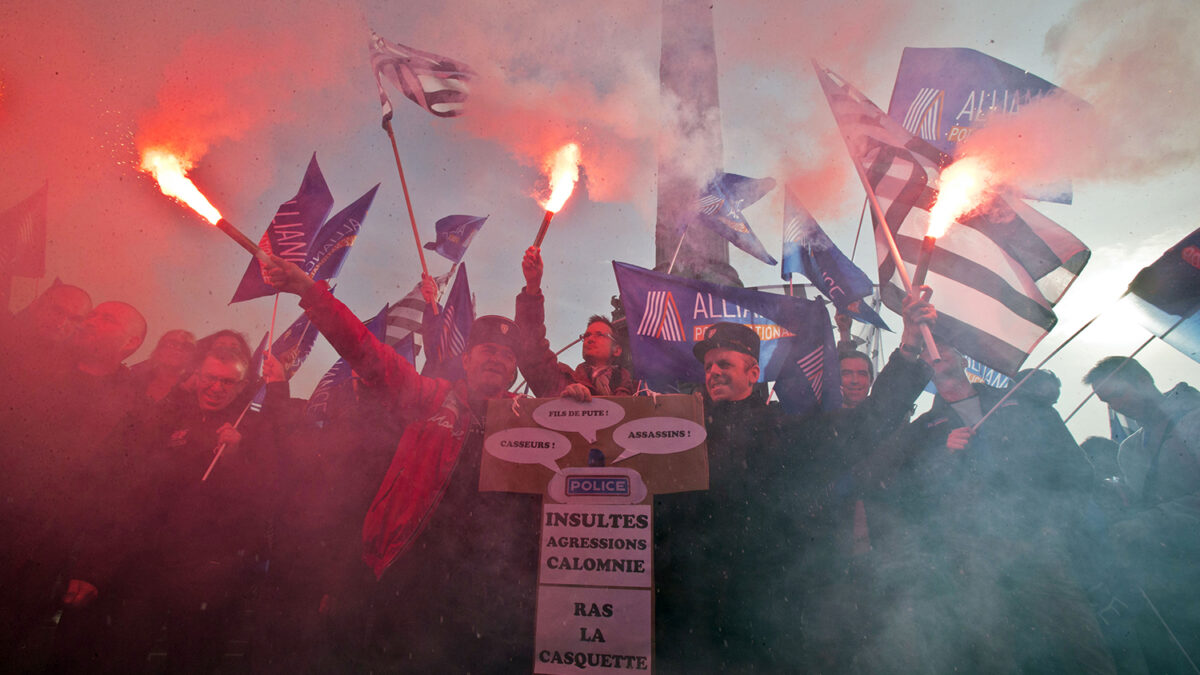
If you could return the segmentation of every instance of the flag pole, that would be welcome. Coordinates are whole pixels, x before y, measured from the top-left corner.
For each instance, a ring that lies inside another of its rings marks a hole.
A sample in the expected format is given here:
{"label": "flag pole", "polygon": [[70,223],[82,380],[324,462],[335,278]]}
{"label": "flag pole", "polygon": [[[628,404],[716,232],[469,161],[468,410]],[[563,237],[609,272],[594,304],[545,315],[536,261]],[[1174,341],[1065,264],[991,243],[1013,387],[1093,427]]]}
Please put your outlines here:
{"label": "flag pole", "polygon": [[1056,355],[1069,343],[1080,334],[1102,315],[1103,311],[1088,321],[1043,359],[1022,378],[1017,384],[1010,388],[1000,400],[970,429],[974,434],[982,424],[1000,407],[1047,362]]}
{"label": "flag pole", "polygon": [[[582,341],[583,337],[577,337],[576,339],[554,353],[555,357],[559,356],[568,349]],[[514,388],[514,390],[518,390],[526,385],[526,380],[524,377]]]}
{"label": "flag pole", "polygon": [[421,270],[426,276],[431,273],[425,262],[425,251],[421,246],[421,235],[416,232],[416,218],[413,214],[413,201],[408,195],[408,181],[404,179],[404,168],[400,162],[400,148],[396,148],[396,135],[391,130],[391,118],[383,120],[383,128],[391,142],[391,154],[396,157],[396,172],[400,174],[400,185],[404,191],[404,203],[408,208],[408,220],[413,226],[413,238],[416,242],[416,253],[421,259]]}
{"label": "flag pole", "polygon": [[[220,458],[227,444],[223,442],[214,450],[214,457],[203,476],[201,480],[205,482],[211,473],[216,464]],[[245,407],[233,425],[236,430],[240,423],[249,409],[253,401],[253,397],[249,400]]]}
{"label": "flag pole", "polygon": [[856,232],[855,242],[852,249],[851,262],[856,255],[857,246],[859,241],[862,225],[865,219],[865,214],[868,200],[864,198],[864,202],[860,212],[860,218]]}
{"label": "flag pole", "polygon": [[275,296],[273,309],[266,348],[268,352],[274,339],[274,335],[279,299],[279,292],[276,292]]}
{"label": "flag pole", "polygon": [[[838,129],[856,171],[862,183],[873,212],[879,220],[893,260],[907,294],[911,295],[913,291],[913,285],[904,264],[887,221],[867,178],[864,170],[856,158],[850,145],[849,138],[842,132],[839,124]],[[936,362],[941,359],[929,327],[925,324],[920,324],[919,328],[931,358]],[[822,69],[821,66],[813,59],[812,64],[820,79]],[[832,103],[827,100],[832,109]]]}
{"label": "flag pole", "polygon": [[[896,243],[877,199],[861,166],[852,153],[848,140],[843,134],[842,137],[857,173],[863,185],[874,214],[878,217],[891,255],[905,290],[910,296],[913,292],[913,285],[902,260]],[[940,356],[928,325],[921,323],[919,328],[930,356],[935,361],[942,360]]]}
{"label": "flag pole", "polygon": [[1160,336],[1156,336],[1152,333],[1150,337],[1129,356],[1101,381],[1092,386],[1092,390],[1088,394],[1072,411],[1064,420],[1064,424],[1072,418],[1095,394],[1095,389],[1105,383],[1119,371],[1157,337],[1164,339],[1168,335],[1190,315],[1183,316],[1165,332]]}
{"label": "flag pole", "polygon": [[666,273],[669,275],[672,271],[678,255],[682,246],[682,242],[691,224],[690,218],[685,224],[684,228],[680,235],[676,248]]}

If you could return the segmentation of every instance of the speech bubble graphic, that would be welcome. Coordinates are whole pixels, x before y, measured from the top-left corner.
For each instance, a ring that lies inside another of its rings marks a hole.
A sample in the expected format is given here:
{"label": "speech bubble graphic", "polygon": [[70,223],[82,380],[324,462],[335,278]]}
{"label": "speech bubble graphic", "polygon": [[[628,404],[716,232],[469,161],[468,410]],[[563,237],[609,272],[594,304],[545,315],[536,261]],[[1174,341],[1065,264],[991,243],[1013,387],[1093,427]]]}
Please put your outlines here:
{"label": "speech bubble graphic", "polygon": [[571,449],[571,442],[566,436],[546,429],[531,427],[508,428],[485,438],[484,447],[491,455],[510,462],[524,464],[540,464],[557,473],[562,470],[556,465],[556,460],[566,455]]}
{"label": "speech bubble graphic", "polygon": [[625,414],[624,408],[613,401],[597,398],[588,403],[583,403],[567,398],[559,398],[546,403],[534,410],[532,417],[541,426],[560,431],[578,432],[592,444],[596,441],[597,431],[611,426],[621,421]]}
{"label": "speech bubble graphic", "polygon": [[613,461],[614,464],[641,453],[654,454],[670,454],[685,451],[695,447],[706,439],[706,431],[703,426],[690,420],[673,417],[651,417],[634,420],[622,425],[613,432],[613,441],[626,450]]}

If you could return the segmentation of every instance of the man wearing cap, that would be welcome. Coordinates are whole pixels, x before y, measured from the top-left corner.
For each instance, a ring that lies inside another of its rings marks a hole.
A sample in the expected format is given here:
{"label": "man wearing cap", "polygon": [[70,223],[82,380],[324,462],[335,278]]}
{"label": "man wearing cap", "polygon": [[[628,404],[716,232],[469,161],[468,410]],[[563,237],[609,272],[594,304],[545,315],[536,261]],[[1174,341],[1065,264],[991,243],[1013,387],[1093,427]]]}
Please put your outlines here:
{"label": "man wearing cap", "polygon": [[276,290],[298,294],[308,317],[361,378],[363,385],[376,390],[390,413],[408,421],[391,464],[366,515],[363,530],[363,557],[374,577],[375,616],[360,651],[363,663],[347,664],[361,669],[415,672],[477,671],[482,672],[516,672],[532,670],[540,502],[537,496],[478,491],[483,425],[488,399],[513,397],[507,390],[515,382],[519,329],[510,319],[483,315],[472,324],[462,359],[466,378],[454,381],[419,376],[412,364],[374,337],[346,307],[332,296],[324,282],[313,282],[297,266],[273,256],[268,276]]}
{"label": "man wearing cap", "polygon": [[[798,418],[787,415],[758,388],[760,339],[755,331],[743,324],[719,323],[707,328],[703,339],[693,347],[694,356],[704,364],[709,490],[661,496],[655,500],[656,641],[660,673],[712,670],[746,670],[752,672],[801,672],[810,658],[800,650],[801,599],[804,594],[807,573],[826,564],[823,557],[813,561],[804,557],[815,530],[803,508],[814,489],[824,486],[814,465],[846,452],[848,444],[862,440],[842,413],[855,413],[860,424],[876,424],[861,411],[841,411]],[[935,310],[923,297],[913,295],[904,302],[905,332],[891,374],[881,377],[877,396],[909,402],[884,406],[897,425],[928,379],[928,369],[916,358],[920,351],[919,322],[933,321]]]}

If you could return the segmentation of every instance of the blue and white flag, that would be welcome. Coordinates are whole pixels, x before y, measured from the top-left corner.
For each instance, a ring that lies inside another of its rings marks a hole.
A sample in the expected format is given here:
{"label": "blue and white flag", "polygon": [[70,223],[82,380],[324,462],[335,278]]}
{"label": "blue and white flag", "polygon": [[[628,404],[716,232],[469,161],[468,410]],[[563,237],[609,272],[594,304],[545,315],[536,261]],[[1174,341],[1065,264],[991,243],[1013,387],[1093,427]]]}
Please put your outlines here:
{"label": "blue and white flag", "polygon": [[614,269],[627,321],[635,376],[645,381],[652,390],[668,391],[678,382],[704,382],[703,366],[692,353],[695,343],[703,340],[705,329],[719,322],[740,323],[753,329],[760,336],[760,381],[776,381],[776,391],[788,412],[802,412],[818,407],[827,411],[841,406],[839,367],[829,314],[823,302],[715,284],[658,273],[624,263],[614,262]]}
{"label": "blue and white flag", "polygon": [[[992,116],[1017,113],[1022,107],[1044,96],[1057,93],[1069,95],[1053,84],[1022,69],[978,51],[965,48],[909,48],[903,51],[888,112],[889,116],[911,133],[950,155],[955,155],[958,144],[969,136],[973,128],[980,126]],[[1024,195],[1041,200],[1068,203],[1072,200],[1070,183],[1040,186],[1021,186]]]}
{"label": "blue and white flag", "polygon": [[[310,248],[330,211],[334,200],[320,169],[314,152],[298,190],[293,198],[279,206],[275,215],[258,244],[265,252],[278,256],[303,268],[309,259]],[[233,303],[275,294],[275,289],[267,282],[261,263],[255,258],[251,258],[241,281],[229,303]]]}
{"label": "blue and white flag", "polygon": [[1120,308],[1126,311],[1146,329],[1193,360],[1200,361],[1200,297],[1200,228],[1170,248],[1152,264],[1140,271],[1129,286],[1129,291],[1120,304]]}
{"label": "blue and white flag", "polygon": [[[305,415],[319,425],[323,425],[328,422],[338,405],[353,398],[351,379],[352,369],[344,359],[339,359],[320,380],[306,404]],[[363,324],[377,339],[384,340],[386,331],[389,306],[385,305],[383,309],[372,318]],[[397,354],[412,363],[414,358],[412,334],[396,343],[393,347]]]}
{"label": "blue and white flag", "polygon": [[451,215],[440,219],[435,223],[436,241],[424,243],[424,248],[436,252],[456,264],[461,261],[471,241],[487,220],[487,216],[481,217],[465,215]]}
{"label": "blue and white flag", "polygon": [[452,117],[462,114],[469,91],[468,82],[476,73],[464,63],[388,41],[372,31],[369,47],[371,65],[376,77],[384,124],[393,117],[393,108],[383,84],[384,80],[389,81],[411,100],[435,115],[441,117]]}
{"label": "blue and white flag", "polygon": [[801,273],[841,311],[862,322],[869,323],[883,329],[888,329],[882,318],[863,298],[873,295],[873,285],[867,276],[841,252],[791,191],[785,191],[785,215],[781,278],[790,281],[793,273]]}
{"label": "blue and white flag", "polygon": [[696,220],[744,251],[770,265],[777,263],[750,228],[742,212],[747,207],[758,201],[776,185],[773,178],[755,179],[728,173],[720,173],[708,185],[698,200]]}
{"label": "blue and white flag", "polygon": [[435,316],[429,307],[425,307],[422,331],[426,358],[421,374],[449,379],[456,379],[466,376],[458,356],[464,352],[470,328],[475,318],[473,299],[471,295],[465,264],[461,264],[444,306]]}
{"label": "blue and white flag", "polygon": [[[1069,232],[1011,194],[1001,194],[986,205],[959,219],[938,241],[929,268],[928,284],[936,290],[938,317],[934,334],[956,346],[960,351],[1005,374],[1016,374],[1028,354],[1058,321],[1052,309],[1088,261],[1091,251]],[[915,137],[887,116],[858,90],[831,71],[814,63],[817,75],[850,153],[878,202],[906,267],[914,270],[928,224],[942,167],[951,159],[927,141]],[[886,306],[900,314],[904,290],[880,223],[873,212],[879,267],[880,294]]]}

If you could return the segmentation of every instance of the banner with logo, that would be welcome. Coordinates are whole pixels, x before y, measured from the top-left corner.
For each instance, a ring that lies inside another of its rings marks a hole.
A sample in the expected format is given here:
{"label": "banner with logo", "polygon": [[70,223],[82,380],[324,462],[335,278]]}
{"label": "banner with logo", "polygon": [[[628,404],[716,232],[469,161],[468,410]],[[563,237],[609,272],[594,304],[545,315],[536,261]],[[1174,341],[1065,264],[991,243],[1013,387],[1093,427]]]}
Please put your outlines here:
{"label": "banner with logo", "polygon": [[620,262],[613,263],[627,321],[635,376],[657,391],[669,391],[679,382],[703,383],[703,367],[692,351],[695,344],[703,340],[706,330],[718,322],[742,323],[755,331],[760,339],[760,381],[777,381],[776,390],[789,412],[802,413],[817,405],[826,410],[840,407],[839,369],[829,313],[824,302],[709,283],[662,274]]}
{"label": "banner with logo", "polygon": [[[1055,85],[1023,69],[973,49],[961,48],[907,48],[903,52],[887,114],[915,136],[929,142],[943,152],[955,157],[957,145],[968,137],[973,129],[983,125],[991,116],[1017,113],[1025,106],[1048,94],[1070,95]],[[1048,185],[1020,185],[1024,196],[1061,203],[1072,203],[1072,189],[1068,180]]]}

